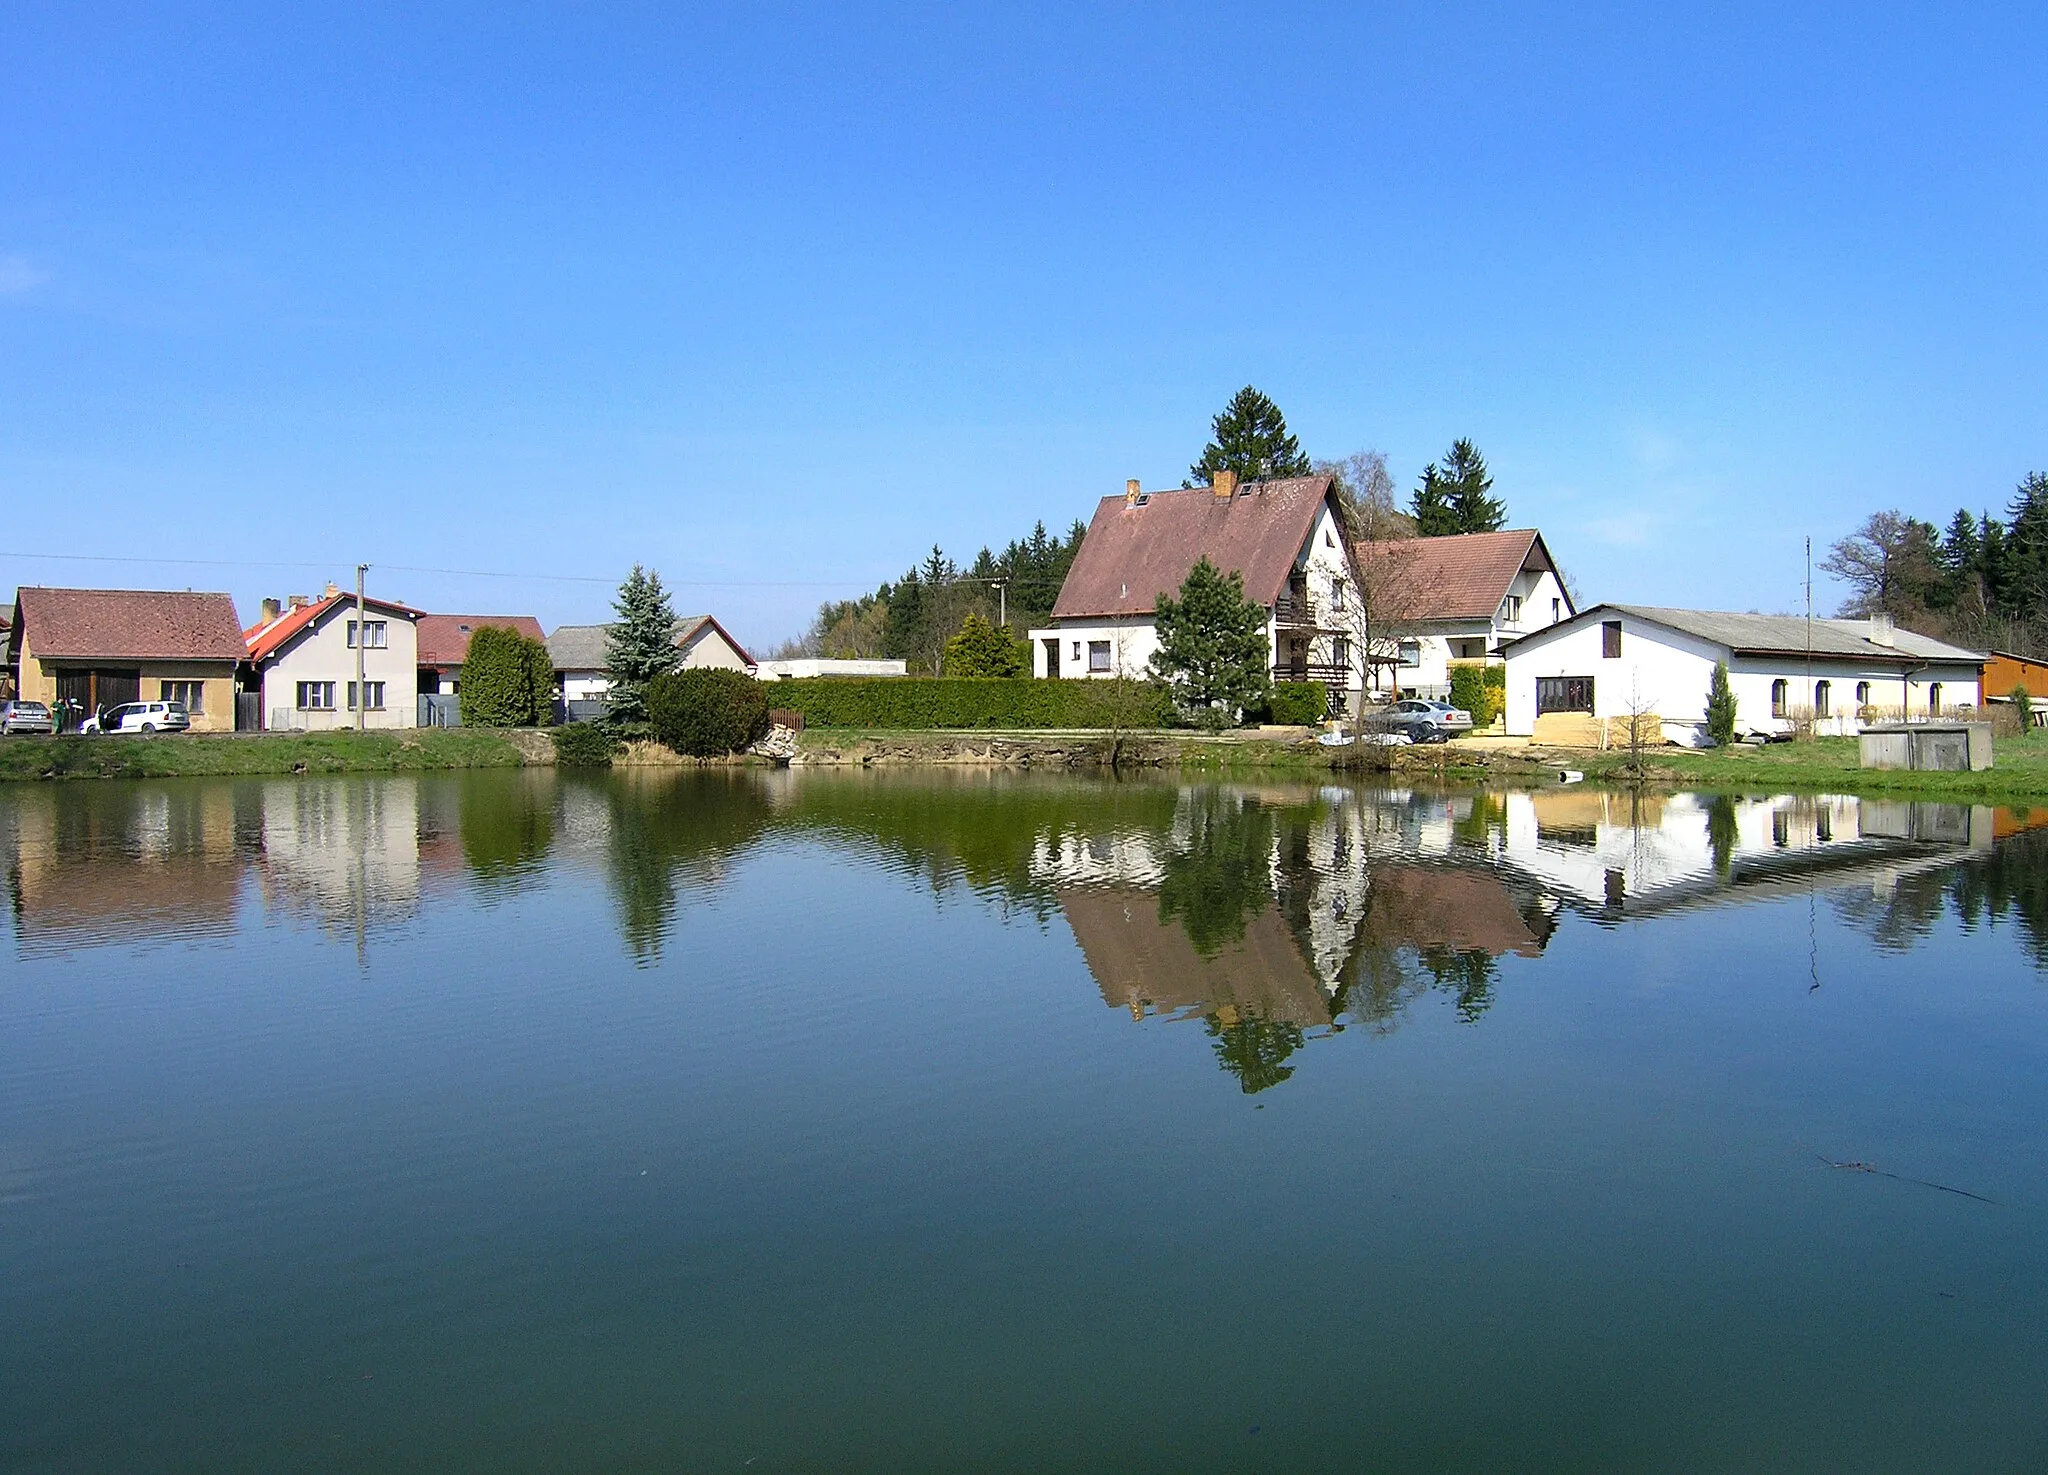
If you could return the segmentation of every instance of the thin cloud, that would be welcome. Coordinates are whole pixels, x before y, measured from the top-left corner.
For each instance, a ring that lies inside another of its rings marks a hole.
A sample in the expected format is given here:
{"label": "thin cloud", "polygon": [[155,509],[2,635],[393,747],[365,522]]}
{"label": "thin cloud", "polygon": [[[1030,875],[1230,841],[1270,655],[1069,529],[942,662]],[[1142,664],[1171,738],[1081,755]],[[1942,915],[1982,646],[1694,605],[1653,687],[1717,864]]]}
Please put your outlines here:
{"label": "thin cloud", "polygon": [[26,293],[50,280],[50,273],[38,267],[24,254],[0,254],[0,296],[12,296]]}

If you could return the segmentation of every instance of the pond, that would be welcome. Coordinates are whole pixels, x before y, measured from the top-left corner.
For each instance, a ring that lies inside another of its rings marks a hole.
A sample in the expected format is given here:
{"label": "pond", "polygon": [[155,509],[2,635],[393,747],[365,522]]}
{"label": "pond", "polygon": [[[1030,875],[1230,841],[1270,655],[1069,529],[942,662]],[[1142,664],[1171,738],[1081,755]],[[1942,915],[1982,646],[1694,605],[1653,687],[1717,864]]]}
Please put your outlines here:
{"label": "pond", "polygon": [[2048,813],[1835,798],[1100,781],[984,772],[513,773],[24,785],[0,791],[9,934],[0,947],[0,1461],[5,1471],[1900,1470],[2038,1467],[2048,1455],[2039,1397],[2048,1343]]}

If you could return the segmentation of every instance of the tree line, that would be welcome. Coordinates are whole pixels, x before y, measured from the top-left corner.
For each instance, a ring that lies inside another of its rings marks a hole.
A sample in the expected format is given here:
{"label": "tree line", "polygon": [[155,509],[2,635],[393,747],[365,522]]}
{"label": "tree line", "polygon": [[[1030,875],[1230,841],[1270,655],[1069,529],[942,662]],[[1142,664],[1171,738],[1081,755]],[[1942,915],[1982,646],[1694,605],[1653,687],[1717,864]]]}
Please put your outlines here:
{"label": "tree line", "polygon": [[[1022,632],[1046,622],[1087,530],[1077,518],[1063,536],[1053,536],[1042,521],[997,552],[986,546],[963,568],[936,543],[919,563],[866,595],[823,603],[805,633],[772,652],[777,657],[886,658],[906,660],[914,671],[952,675],[1028,674],[1030,663]],[[1403,510],[1384,453],[1367,449],[1337,459],[1315,460],[1303,452],[1277,403],[1247,384],[1212,419],[1210,437],[1182,486],[1213,486],[1218,475],[1232,472],[1241,483],[1318,475],[1330,476],[1352,538],[1379,541],[1497,531],[1507,523],[1506,502],[1493,495],[1493,478],[1473,441],[1460,437],[1442,459],[1428,463]]]}
{"label": "tree line", "polygon": [[1872,513],[1855,531],[1835,542],[1820,567],[1849,587],[1839,613],[1849,618],[1886,614],[1909,628],[1973,648],[2000,648],[2028,654],[2048,649],[2048,475],[2034,471],[2019,482],[2002,518],[1959,508],[1944,529],[1895,509]]}

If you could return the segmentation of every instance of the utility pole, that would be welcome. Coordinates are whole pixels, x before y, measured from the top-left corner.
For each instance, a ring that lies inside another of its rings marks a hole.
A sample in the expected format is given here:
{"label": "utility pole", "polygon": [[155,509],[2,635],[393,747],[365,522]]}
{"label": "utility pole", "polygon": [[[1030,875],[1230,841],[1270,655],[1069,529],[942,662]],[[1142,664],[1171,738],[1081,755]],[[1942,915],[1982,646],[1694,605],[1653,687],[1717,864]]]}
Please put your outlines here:
{"label": "utility pole", "polygon": [[364,580],[368,565],[359,563],[356,567],[356,610],[355,633],[356,672],[355,693],[355,727],[359,732],[365,729],[366,710],[365,649],[367,642],[367,623],[365,618]]}
{"label": "utility pole", "polygon": [[1806,673],[1807,699],[1813,708],[1816,721],[1816,729],[1812,735],[1818,736],[1817,725],[1818,714],[1817,691],[1813,679],[1813,601],[1811,539],[1809,534],[1804,540],[1806,572],[1805,579],[1806,619]]}
{"label": "utility pole", "polygon": [[1007,578],[1001,578],[992,581],[999,595],[999,625],[1007,628]]}

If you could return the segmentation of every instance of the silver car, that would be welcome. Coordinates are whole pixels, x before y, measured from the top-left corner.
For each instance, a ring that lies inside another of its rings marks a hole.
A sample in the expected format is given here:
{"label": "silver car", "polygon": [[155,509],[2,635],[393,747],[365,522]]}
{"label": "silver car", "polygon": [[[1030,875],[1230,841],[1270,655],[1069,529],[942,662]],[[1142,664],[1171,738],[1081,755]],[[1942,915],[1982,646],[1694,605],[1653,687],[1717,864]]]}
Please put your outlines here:
{"label": "silver car", "polygon": [[189,712],[183,703],[171,701],[127,703],[110,708],[86,721],[79,731],[88,734],[137,733],[147,735],[163,732],[185,731],[190,726]]}
{"label": "silver car", "polygon": [[1366,730],[1405,735],[1415,744],[1448,741],[1450,737],[1469,733],[1474,725],[1470,712],[1442,702],[1411,699],[1396,702],[1368,719],[1365,724]]}
{"label": "silver car", "polygon": [[54,719],[50,708],[44,703],[38,701],[10,700],[0,703],[0,734],[32,733],[49,734],[54,732]]}

